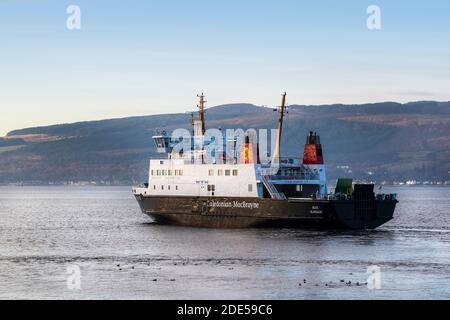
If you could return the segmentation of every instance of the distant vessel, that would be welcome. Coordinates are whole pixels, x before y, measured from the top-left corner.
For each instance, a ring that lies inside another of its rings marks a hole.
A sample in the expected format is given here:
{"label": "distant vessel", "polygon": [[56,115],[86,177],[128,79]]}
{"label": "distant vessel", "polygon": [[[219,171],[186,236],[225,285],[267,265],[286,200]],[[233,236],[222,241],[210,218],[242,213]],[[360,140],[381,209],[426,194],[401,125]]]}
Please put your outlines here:
{"label": "distant vessel", "polygon": [[205,135],[205,102],[203,93],[200,97],[198,119],[192,119],[193,133],[191,150],[175,151],[175,146],[181,142],[163,133],[153,137],[158,152],[168,154],[164,159],[150,159],[149,182],[132,188],[142,212],[153,218],[157,223],[199,227],[232,228],[266,227],[374,229],[391,220],[398,202],[395,194],[374,194],[374,184],[353,184],[351,179],[339,179],[334,194],[328,193],[326,174],[320,138],[316,133],[308,132],[302,160],[281,158],[281,137],[284,117],[286,112],[286,94],[283,94],[281,106],[277,108],[278,114],[277,136],[275,148],[269,163],[261,163],[258,144],[255,148],[248,135],[238,152],[231,158],[224,153],[217,153],[211,161],[205,161],[205,147],[214,142]]}

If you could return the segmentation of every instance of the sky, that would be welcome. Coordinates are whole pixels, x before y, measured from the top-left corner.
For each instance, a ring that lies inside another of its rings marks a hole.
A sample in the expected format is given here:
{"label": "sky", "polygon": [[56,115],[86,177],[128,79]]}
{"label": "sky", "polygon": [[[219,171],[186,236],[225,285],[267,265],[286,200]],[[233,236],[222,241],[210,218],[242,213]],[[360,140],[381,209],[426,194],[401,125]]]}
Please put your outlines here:
{"label": "sky", "polygon": [[[183,112],[195,109],[198,93],[205,92],[209,106],[240,102],[271,106],[279,104],[281,94],[287,90],[289,104],[361,103],[387,101],[450,100],[450,1],[446,0],[389,0],[304,1],[296,0],[222,0],[104,1],[98,0],[80,1],[0,0],[0,137],[14,129],[52,124],[140,115]],[[377,4],[381,15],[381,30],[370,30],[367,26],[367,7]],[[80,7],[80,29],[67,29],[67,8],[70,4]]]}

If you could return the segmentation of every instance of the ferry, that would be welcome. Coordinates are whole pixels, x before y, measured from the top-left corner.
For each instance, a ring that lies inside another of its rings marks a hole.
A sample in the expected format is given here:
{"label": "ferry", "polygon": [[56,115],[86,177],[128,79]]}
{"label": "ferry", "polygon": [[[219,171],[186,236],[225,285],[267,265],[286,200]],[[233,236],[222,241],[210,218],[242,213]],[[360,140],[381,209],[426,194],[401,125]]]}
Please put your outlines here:
{"label": "ferry", "polygon": [[[158,159],[150,159],[148,182],[131,189],[143,213],[149,216],[157,223],[184,226],[214,228],[306,228],[329,229],[374,229],[393,219],[395,208],[398,202],[395,194],[375,194],[373,184],[354,184],[351,179],[339,179],[333,193],[328,192],[326,169],[320,136],[313,132],[307,133],[303,153],[296,158],[281,158],[281,140],[284,117],[287,111],[286,100],[286,93],[283,93],[281,105],[274,110],[278,113],[275,145],[268,161],[261,161],[259,143],[246,134],[242,143],[237,143],[238,137],[218,141],[205,134],[205,95],[199,95],[198,114],[195,120],[192,115],[192,135],[189,139],[189,147],[180,149],[180,139],[163,132],[153,137],[158,152],[166,155]],[[213,144],[222,145],[208,159],[206,150]],[[230,143],[234,146],[233,153],[223,152]]]}

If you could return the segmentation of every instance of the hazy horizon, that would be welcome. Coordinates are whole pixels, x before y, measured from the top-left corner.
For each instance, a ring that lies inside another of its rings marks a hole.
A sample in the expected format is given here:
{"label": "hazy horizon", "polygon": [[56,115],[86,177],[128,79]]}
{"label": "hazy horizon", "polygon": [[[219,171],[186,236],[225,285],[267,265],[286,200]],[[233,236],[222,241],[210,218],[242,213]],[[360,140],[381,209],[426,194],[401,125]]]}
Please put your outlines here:
{"label": "hazy horizon", "polygon": [[[403,103],[413,101],[450,101],[450,18],[450,2],[442,0],[413,2],[404,0],[395,1],[379,0],[368,2],[352,0],[341,3],[325,0],[312,3],[291,0],[273,1],[170,1],[137,1],[132,4],[81,0],[68,3],[51,0],[31,2],[0,1],[0,39],[3,45],[0,54],[0,106],[1,110],[0,137],[12,130],[63,123],[168,113],[179,113],[194,109],[197,102],[196,93],[205,92],[209,106],[246,102],[257,105],[278,105],[282,91],[287,91],[289,104],[313,105],[332,104],[357,104],[393,101]],[[369,16],[366,9],[373,4],[379,6],[381,14],[381,30],[369,30],[366,23]],[[78,5],[81,11],[79,30],[69,30],[66,23],[70,15],[66,11],[70,4]]]}

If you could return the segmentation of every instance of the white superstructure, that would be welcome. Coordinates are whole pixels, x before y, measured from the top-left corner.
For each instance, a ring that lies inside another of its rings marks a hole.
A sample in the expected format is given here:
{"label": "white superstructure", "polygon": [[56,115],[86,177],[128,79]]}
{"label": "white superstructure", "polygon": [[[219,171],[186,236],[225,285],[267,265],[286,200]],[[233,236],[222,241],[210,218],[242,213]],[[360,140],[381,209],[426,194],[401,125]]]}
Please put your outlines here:
{"label": "white superstructure", "polygon": [[169,159],[167,160],[150,160],[150,167],[147,194],[151,195],[194,196],[221,196],[244,197],[258,197],[257,188],[256,168],[254,164],[185,164],[183,160],[177,160]]}
{"label": "white superstructure", "polygon": [[287,160],[280,158],[280,148],[282,121],[285,110],[285,95],[283,95],[283,102],[279,110],[278,135],[275,151],[269,164],[260,164],[254,147],[247,138],[244,144],[235,148],[233,156],[225,155],[221,152],[215,155],[213,159],[206,159],[204,147],[218,141],[209,141],[204,135],[204,98],[203,93],[200,97],[199,114],[199,120],[192,120],[193,127],[190,150],[174,151],[175,145],[180,143],[178,139],[173,139],[164,132],[153,137],[157,148],[158,152],[168,154],[165,159],[150,159],[148,183],[143,186],[133,188],[135,195],[181,197],[222,197],[245,198],[272,198],[276,199],[297,198],[318,198],[325,197],[327,193],[325,169],[323,164],[305,165],[298,160],[292,158]]}

